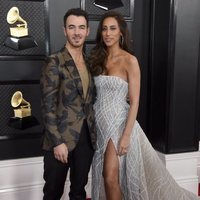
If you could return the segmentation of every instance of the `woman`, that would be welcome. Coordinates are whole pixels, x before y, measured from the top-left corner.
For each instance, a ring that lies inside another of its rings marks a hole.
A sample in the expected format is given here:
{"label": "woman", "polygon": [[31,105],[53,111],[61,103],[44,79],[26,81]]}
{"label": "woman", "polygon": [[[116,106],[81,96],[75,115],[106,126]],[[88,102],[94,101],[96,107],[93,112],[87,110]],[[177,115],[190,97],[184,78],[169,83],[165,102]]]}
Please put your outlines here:
{"label": "woman", "polygon": [[126,22],[120,14],[114,11],[109,11],[103,15],[98,28],[96,39],[96,45],[91,54],[91,59],[92,72],[94,76],[97,92],[97,98],[94,106],[97,129],[97,147],[93,161],[92,180],[92,200],[122,200],[189,200],[197,200],[197,196],[179,187],[160,160],[136,120],[139,102],[140,84],[140,70],[137,58],[130,53],[128,47],[128,30]]}

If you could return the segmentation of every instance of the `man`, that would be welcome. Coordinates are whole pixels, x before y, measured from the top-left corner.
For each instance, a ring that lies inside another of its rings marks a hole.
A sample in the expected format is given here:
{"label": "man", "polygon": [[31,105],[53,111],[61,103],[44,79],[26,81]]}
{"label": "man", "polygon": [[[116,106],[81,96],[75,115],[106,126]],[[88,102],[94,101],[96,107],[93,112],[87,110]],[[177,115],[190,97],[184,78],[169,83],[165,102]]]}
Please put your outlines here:
{"label": "man", "polygon": [[75,8],[69,10],[64,17],[64,31],[67,41],[64,47],[58,52],[50,56],[47,60],[42,70],[41,80],[42,102],[42,109],[45,131],[43,147],[44,151],[44,176],[45,184],[43,189],[44,195],[43,200],[59,200],[63,194],[64,186],[69,167],[70,169],[70,189],[69,196],[70,200],[86,200],[86,193],[84,188],[88,180],[88,175],[95,147],[96,138],[94,122],[93,104],[94,84],[86,63],[85,57],[82,51],[84,42],[89,33],[88,21],[88,17],[87,13],[79,8]]}

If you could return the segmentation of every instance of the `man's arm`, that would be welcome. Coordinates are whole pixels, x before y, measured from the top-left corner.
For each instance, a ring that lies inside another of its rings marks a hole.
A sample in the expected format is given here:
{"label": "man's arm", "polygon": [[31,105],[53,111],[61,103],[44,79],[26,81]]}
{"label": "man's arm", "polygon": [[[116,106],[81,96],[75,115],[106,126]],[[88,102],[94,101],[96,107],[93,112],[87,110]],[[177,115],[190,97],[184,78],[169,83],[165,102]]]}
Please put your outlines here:
{"label": "man's arm", "polygon": [[49,57],[46,61],[45,65],[43,66],[40,81],[41,90],[42,104],[42,110],[43,120],[45,128],[45,133],[46,131],[47,136],[52,143],[54,147],[63,143],[62,137],[61,136],[58,130],[57,123],[57,117],[56,113],[58,97],[59,83],[59,71],[58,67],[59,63],[57,58],[55,57]]}

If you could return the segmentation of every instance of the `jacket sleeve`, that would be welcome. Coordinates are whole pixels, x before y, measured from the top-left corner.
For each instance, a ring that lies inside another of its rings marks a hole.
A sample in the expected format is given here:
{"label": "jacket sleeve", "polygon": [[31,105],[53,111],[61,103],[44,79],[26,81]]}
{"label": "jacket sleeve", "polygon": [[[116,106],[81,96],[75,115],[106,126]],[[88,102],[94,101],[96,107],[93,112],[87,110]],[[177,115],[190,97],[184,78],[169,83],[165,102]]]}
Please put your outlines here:
{"label": "jacket sleeve", "polygon": [[60,83],[59,74],[59,61],[57,57],[56,56],[54,57],[48,57],[45,62],[42,69],[40,81],[41,95],[42,103],[41,101],[42,107],[42,113],[43,121],[45,129],[45,133],[48,138],[51,142],[53,146],[56,146],[64,142],[58,130],[58,121],[56,112],[58,99],[59,91],[59,81]]}

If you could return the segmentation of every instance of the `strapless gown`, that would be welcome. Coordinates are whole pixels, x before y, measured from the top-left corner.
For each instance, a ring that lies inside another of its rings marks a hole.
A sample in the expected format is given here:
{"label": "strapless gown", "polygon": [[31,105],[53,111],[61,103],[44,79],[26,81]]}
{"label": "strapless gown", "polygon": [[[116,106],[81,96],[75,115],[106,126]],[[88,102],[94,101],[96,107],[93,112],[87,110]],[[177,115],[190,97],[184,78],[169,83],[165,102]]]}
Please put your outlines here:
{"label": "strapless gown", "polygon": [[[129,150],[127,154],[124,156],[119,157],[120,169],[120,174],[119,179],[124,200],[196,200],[200,198],[179,186],[167,170],[165,166],[159,158],[156,152],[148,140],[138,122],[136,121],[133,128],[130,140]],[[92,167],[92,200],[106,200],[104,189],[102,173],[104,156],[108,141],[111,139],[116,149],[117,149],[119,139],[121,136],[126,123],[127,116],[129,109],[129,104],[127,103],[128,83],[119,77],[102,75],[94,77],[97,91],[97,97],[94,105],[96,125],[97,125],[97,148],[94,157]]]}

